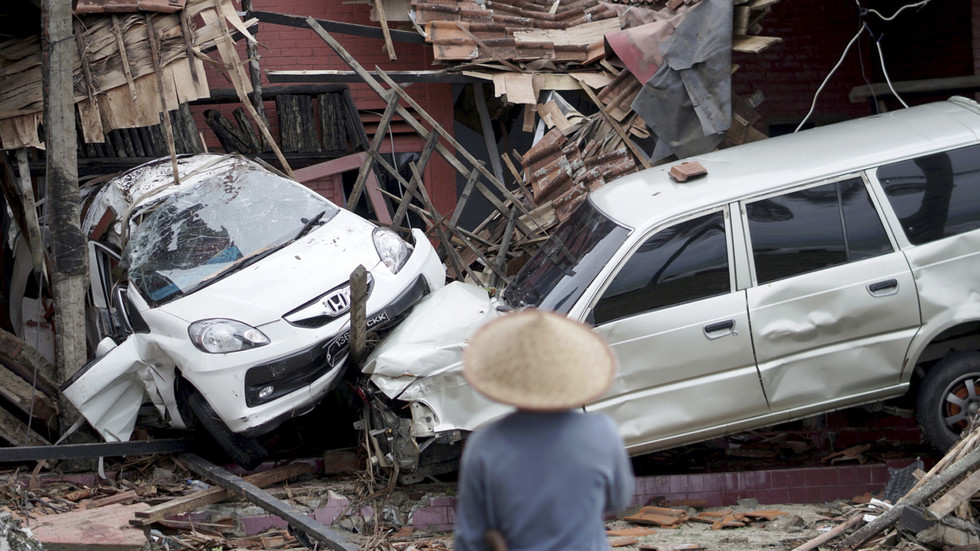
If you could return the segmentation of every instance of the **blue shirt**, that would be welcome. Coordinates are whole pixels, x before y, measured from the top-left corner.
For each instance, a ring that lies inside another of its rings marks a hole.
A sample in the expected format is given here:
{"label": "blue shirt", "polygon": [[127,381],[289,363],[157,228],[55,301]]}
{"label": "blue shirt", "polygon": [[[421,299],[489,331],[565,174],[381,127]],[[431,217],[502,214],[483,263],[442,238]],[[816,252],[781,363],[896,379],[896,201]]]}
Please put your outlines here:
{"label": "blue shirt", "polygon": [[455,528],[455,551],[483,551],[491,549],[483,537],[487,530],[495,529],[502,533],[509,551],[595,551],[609,549],[602,514],[626,508],[634,493],[634,480],[630,462],[613,421],[605,415],[584,413],[576,410],[548,413],[517,411],[477,431],[467,440],[461,460]]}

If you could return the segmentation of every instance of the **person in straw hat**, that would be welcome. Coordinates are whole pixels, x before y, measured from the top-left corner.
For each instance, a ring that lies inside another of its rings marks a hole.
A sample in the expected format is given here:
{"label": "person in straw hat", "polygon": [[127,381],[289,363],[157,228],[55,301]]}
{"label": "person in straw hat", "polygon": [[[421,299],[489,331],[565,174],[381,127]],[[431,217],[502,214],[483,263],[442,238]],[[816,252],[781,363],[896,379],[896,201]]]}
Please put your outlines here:
{"label": "person in straw hat", "polygon": [[616,368],[615,357],[604,341],[588,327],[551,312],[526,310],[506,315],[485,325],[473,336],[463,355],[463,374],[478,392],[493,400],[514,406],[518,410],[474,432],[466,442],[461,461],[454,540],[456,551],[493,550],[560,551],[609,549],[601,514],[626,508],[635,492],[631,465],[614,422],[604,414],[584,414],[581,407],[603,395],[612,383]]}

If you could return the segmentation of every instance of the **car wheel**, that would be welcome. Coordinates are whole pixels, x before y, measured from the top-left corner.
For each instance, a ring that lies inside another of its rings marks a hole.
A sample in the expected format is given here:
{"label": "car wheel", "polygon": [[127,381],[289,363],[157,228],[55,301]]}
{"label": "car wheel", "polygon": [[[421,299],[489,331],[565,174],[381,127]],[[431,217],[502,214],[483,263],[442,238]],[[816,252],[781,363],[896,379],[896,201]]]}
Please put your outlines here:
{"label": "car wheel", "polygon": [[207,431],[212,438],[223,450],[228,457],[246,470],[254,469],[268,457],[268,451],[255,439],[232,432],[218,416],[210,405],[197,390],[190,390],[187,396],[187,404],[193,413],[196,422]]}
{"label": "car wheel", "polygon": [[939,362],[926,374],[917,396],[917,417],[925,438],[942,451],[949,449],[959,438],[962,431],[968,427],[970,419],[980,408],[980,352],[965,352],[950,355]]}

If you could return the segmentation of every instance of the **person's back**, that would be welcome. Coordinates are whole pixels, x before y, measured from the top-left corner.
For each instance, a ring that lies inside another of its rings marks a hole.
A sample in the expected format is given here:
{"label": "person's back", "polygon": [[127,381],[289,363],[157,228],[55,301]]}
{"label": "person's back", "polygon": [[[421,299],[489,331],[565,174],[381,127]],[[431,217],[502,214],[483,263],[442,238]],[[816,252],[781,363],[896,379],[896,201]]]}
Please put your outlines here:
{"label": "person's back", "polygon": [[608,548],[601,514],[625,508],[633,494],[634,482],[630,463],[614,422],[607,416],[583,413],[581,407],[602,395],[609,388],[615,373],[615,359],[609,347],[591,329],[554,313],[526,310],[504,316],[477,331],[464,352],[464,376],[475,389],[491,399],[518,407],[518,411],[477,430],[465,443],[460,470],[455,536],[456,551],[491,550],[488,534],[499,536],[493,548],[505,547],[509,551],[598,551]]}
{"label": "person's back", "polygon": [[467,442],[462,461],[456,524],[456,550],[463,551],[489,548],[484,535],[490,529],[501,533],[509,551],[554,550],[598,550],[608,548],[601,513],[623,509],[632,497],[634,488],[629,462],[613,423],[608,417],[566,410],[558,412],[536,412],[518,411],[479,431]]}

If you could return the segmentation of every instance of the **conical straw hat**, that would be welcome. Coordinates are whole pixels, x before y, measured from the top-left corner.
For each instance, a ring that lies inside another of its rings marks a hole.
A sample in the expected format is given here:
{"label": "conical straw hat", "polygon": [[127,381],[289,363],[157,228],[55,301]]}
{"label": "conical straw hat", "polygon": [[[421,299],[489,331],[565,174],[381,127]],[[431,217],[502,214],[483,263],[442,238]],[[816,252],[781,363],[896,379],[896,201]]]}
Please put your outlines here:
{"label": "conical straw hat", "polygon": [[615,356],[602,338],[586,326],[554,313],[532,309],[509,314],[491,322],[477,331],[463,353],[463,373],[468,382],[479,392],[493,400],[527,410],[554,411],[581,407],[602,395],[611,385],[616,369]]}

